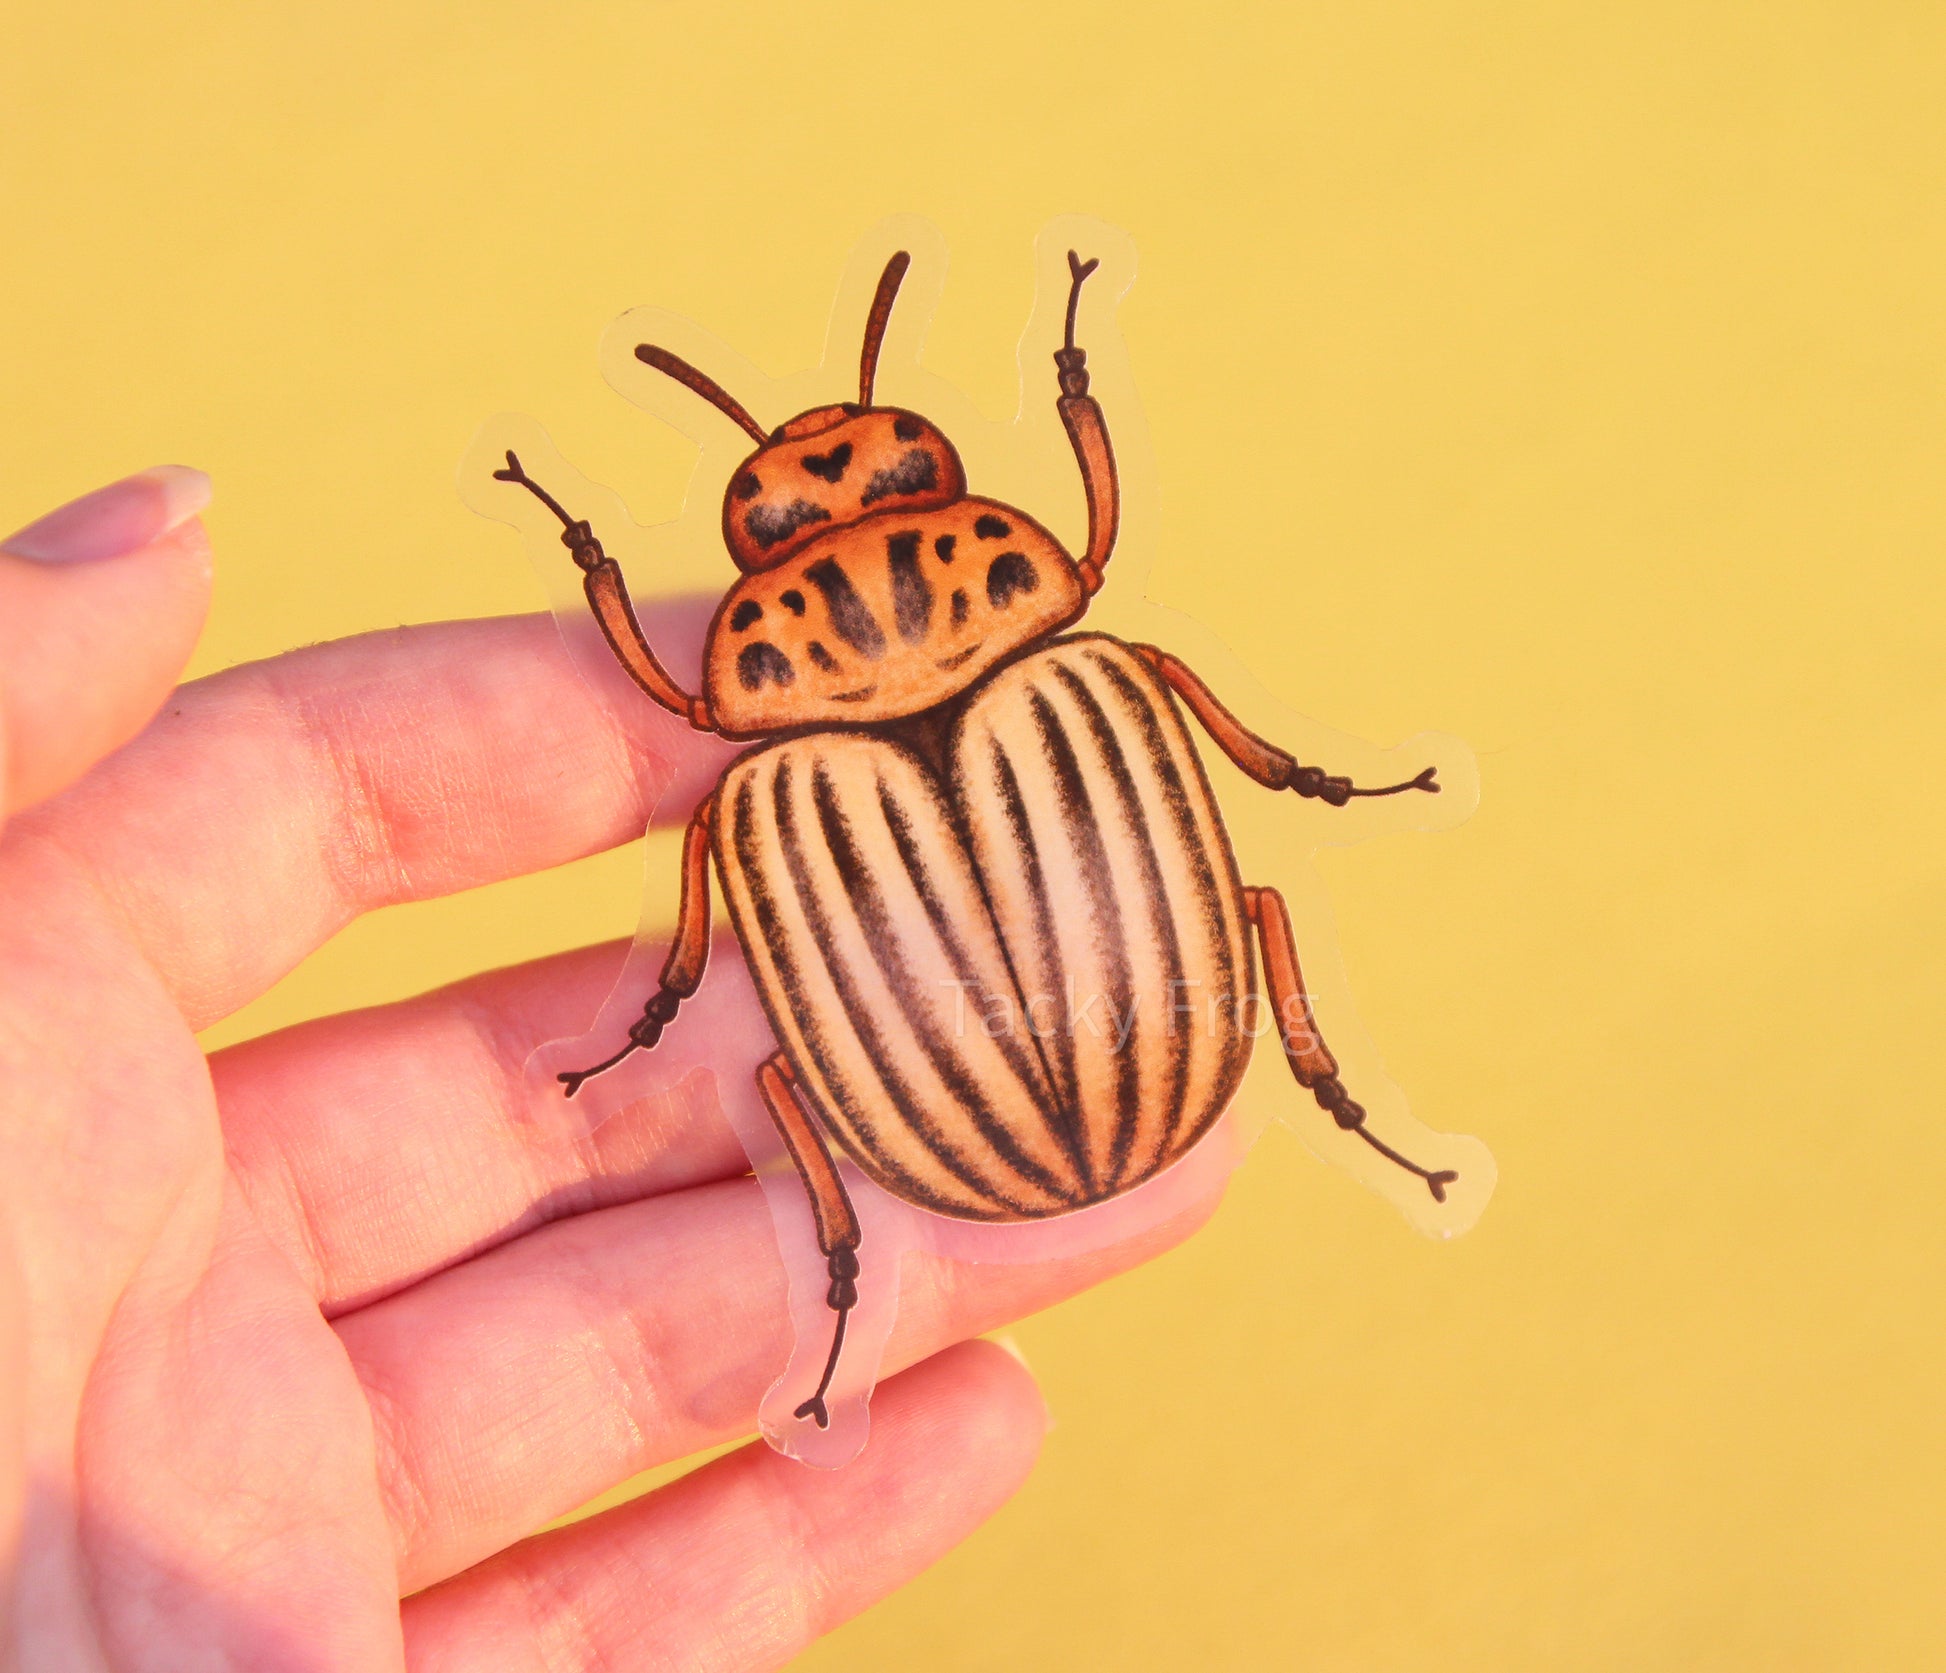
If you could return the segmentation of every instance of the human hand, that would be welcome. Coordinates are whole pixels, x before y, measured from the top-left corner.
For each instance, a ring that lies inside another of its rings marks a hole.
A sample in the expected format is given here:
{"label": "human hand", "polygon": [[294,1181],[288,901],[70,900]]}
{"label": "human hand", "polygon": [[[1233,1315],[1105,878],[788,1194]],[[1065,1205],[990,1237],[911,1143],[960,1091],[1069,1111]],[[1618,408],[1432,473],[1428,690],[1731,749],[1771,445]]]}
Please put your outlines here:
{"label": "human hand", "polygon": [[[760,1191],[727,1124],[689,1100],[641,1100],[590,1134],[565,1108],[556,1127],[535,1119],[522,1090],[528,1052],[593,1016],[623,956],[611,945],[491,973],[419,999],[326,1018],[205,1057],[195,1040],[363,912],[544,868],[631,839],[650,817],[685,818],[724,760],[722,748],[643,703],[590,691],[544,616],[454,623],[369,635],[234,669],[169,693],[203,620],[209,575],[200,474],[167,469],[132,478],[30,527],[0,551],[0,1035],[0,1500],[14,1541],[9,1645],[24,1667],[378,1669],[772,1666],[921,1569],[979,1524],[1025,1477],[1045,1426],[1039,1395],[1014,1359],[970,1337],[1097,1281],[1182,1237],[1208,1204],[1112,1249],[1026,1267],[907,1261],[887,1369],[867,1450],[846,1470],[816,1473],[752,1444],[651,1495],[561,1531],[523,1536],[631,1474],[754,1430],[758,1400],[790,1348],[784,1279]],[[675,611],[655,631],[700,628]]]}

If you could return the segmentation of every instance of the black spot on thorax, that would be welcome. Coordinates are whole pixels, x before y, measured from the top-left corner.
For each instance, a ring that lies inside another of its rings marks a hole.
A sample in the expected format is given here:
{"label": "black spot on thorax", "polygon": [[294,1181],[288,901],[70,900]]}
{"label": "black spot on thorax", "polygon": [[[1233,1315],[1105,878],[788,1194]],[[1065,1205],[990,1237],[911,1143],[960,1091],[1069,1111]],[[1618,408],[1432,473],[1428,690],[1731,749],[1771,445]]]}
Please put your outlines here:
{"label": "black spot on thorax", "polygon": [[802,617],[806,610],[806,602],[801,592],[795,589],[789,589],[780,594],[779,601],[796,616]]}
{"label": "black spot on thorax", "polygon": [[886,642],[882,629],[842,568],[833,557],[825,557],[805,570],[805,578],[819,590],[828,609],[833,630],[851,648],[874,660],[884,656]]}
{"label": "black spot on thorax", "polygon": [[996,515],[989,513],[980,516],[975,522],[974,531],[980,539],[1003,539],[1012,533],[1011,525]]}
{"label": "black spot on thorax", "polygon": [[956,537],[950,534],[945,534],[937,537],[934,542],[934,550],[941,562],[948,563],[953,562]]}
{"label": "black spot on thorax", "polygon": [[1006,608],[1015,595],[1034,592],[1038,585],[1038,575],[1029,559],[1019,551],[1007,551],[995,558],[989,568],[987,578],[987,592],[990,604],[996,609]]}
{"label": "black spot on thorax", "polygon": [[919,643],[925,638],[929,629],[933,604],[932,588],[919,569],[919,550],[923,537],[922,530],[913,529],[892,534],[887,539],[896,626],[903,641],[909,644]]}
{"label": "black spot on thorax", "polygon": [[730,619],[730,627],[736,631],[746,630],[763,617],[763,609],[761,604],[755,600],[746,599],[737,605]]}
{"label": "black spot on thorax", "polygon": [[738,681],[747,691],[757,691],[770,682],[785,688],[794,682],[795,671],[788,657],[773,644],[760,641],[745,646],[737,658]]}
{"label": "black spot on thorax", "polygon": [[902,414],[895,419],[894,432],[897,439],[907,442],[915,441],[923,432],[923,426],[920,420],[909,414]]}

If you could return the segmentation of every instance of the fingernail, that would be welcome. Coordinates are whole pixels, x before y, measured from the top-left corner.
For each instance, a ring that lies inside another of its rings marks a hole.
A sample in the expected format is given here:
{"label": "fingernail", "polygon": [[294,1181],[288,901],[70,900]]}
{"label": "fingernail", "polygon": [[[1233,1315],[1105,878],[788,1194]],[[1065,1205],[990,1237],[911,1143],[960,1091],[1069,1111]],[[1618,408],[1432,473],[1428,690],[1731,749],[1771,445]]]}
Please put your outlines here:
{"label": "fingernail", "polygon": [[[1032,1375],[1034,1370],[1016,1336],[1011,1331],[1000,1331],[988,1334],[985,1339],[1011,1357]],[[1051,1409],[1047,1408],[1043,1391],[1043,1399],[1046,1432],[1052,1432],[1055,1427],[1055,1420]]]}
{"label": "fingernail", "polygon": [[202,510],[211,500],[212,486],[207,474],[189,467],[164,465],[133,475],[69,502],[0,543],[0,550],[25,559],[51,564],[82,563],[124,556],[160,538]]}
{"label": "fingernail", "polygon": [[1016,1336],[1010,1331],[997,1331],[988,1334],[985,1339],[993,1345],[1005,1352],[1024,1368],[1031,1372],[1032,1368]]}

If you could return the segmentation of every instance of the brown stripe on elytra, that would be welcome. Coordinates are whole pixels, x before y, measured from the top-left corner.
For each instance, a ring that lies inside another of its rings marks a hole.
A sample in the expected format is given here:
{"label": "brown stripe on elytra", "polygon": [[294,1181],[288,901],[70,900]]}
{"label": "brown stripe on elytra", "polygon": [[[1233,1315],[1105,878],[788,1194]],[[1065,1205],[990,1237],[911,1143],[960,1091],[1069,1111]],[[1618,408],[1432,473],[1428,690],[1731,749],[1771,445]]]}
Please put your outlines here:
{"label": "brown stripe on elytra", "polygon": [[[773,813],[781,849],[804,915],[811,944],[823,953],[825,971],[864,1054],[890,1094],[891,1105],[907,1122],[923,1123],[922,1105],[879,1027],[875,1011],[844,958],[816,879],[811,876],[787,783],[785,763],[780,763],[773,789]],[[929,1154],[949,1173],[978,1198],[991,1189],[978,1172],[934,1130],[919,1133]],[[848,1102],[844,1112],[859,1128],[876,1164],[885,1165],[885,1150]]]}
{"label": "brown stripe on elytra", "polygon": [[[832,1089],[848,1107],[857,1100],[833,1062],[821,1025],[821,1012],[808,995],[803,971],[797,962],[791,928],[772,892],[765,863],[770,846],[756,823],[756,773],[750,772],[739,784],[732,808],[730,837],[741,877],[752,898],[754,920],[763,937],[776,978],[785,995],[787,1013],[803,1033],[813,1057],[825,1067],[827,1080],[837,1083]],[[779,778],[788,775],[788,762],[778,761],[771,770],[773,794]]]}
{"label": "brown stripe on elytra", "polygon": [[789,1002],[787,1010],[808,1037],[818,1034],[818,1013],[807,1004],[802,974],[794,957],[790,931],[771,892],[764,868],[762,837],[755,823],[755,773],[747,773],[739,784],[731,809],[730,841],[744,886],[749,890],[755,910],[754,919],[762,934],[778,980]]}
{"label": "brown stripe on elytra", "polygon": [[893,465],[874,472],[860,496],[860,505],[869,505],[882,498],[928,492],[936,488],[938,477],[937,461],[930,451],[916,448],[909,450]]}
{"label": "brown stripe on elytra", "polygon": [[[780,764],[772,797],[777,836],[813,946],[823,953],[826,973],[865,1056],[891,1096],[891,1106],[909,1125],[928,1154],[977,1198],[988,1195],[992,1186],[924,1116],[922,1102],[902,1071],[878,1024],[878,1015],[860,988],[833,931],[833,920],[808,862],[798,830],[798,809],[792,803]],[[844,1113],[857,1127],[875,1163],[885,1164],[885,1151],[871,1128],[847,1102]],[[824,766],[812,766],[810,795],[814,802]],[[865,932],[874,957],[883,957],[883,951]]]}
{"label": "brown stripe on elytra", "polygon": [[[755,805],[756,791],[755,772],[748,772],[738,786],[732,805],[729,836],[741,879],[752,899],[754,921],[762,936],[777,981],[784,994],[786,1012],[804,1034],[814,1059],[827,1064],[829,1053],[820,1028],[818,1010],[809,1003],[802,972],[795,959],[791,931],[770,888],[765,866],[766,846],[756,824]],[[841,1077],[827,1067],[826,1080],[841,1081]],[[840,1092],[848,1104],[852,1101],[847,1088]]]}
{"label": "brown stripe on elytra", "polygon": [[[1077,707],[1116,794],[1125,835],[1135,854],[1143,893],[1150,903],[1168,1003],[1173,1005],[1185,987],[1184,960],[1167,881],[1149,829],[1145,809],[1114,726],[1089,684],[1070,668],[1058,662],[1050,669]],[[1181,1114],[1190,1071],[1190,1031],[1175,1027],[1173,1013],[1164,1020],[1165,1091],[1159,1101],[1165,1132],[1173,1128]],[[1113,1145],[1114,1185],[1124,1183],[1139,1124],[1141,1100],[1138,1095],[1130,1108],[1117,1110],[1121,1118]],[[1121,1052],[1125,1059],[1139,1058],[1133,1018]]]}
{"label": "brown stripe on elytra", "polygon": [[[902,954],[903,939],[831,785],[828,774],[821,765],[813,770],[812,799],[823,838],[851,907],[910,1031],[941,1083],[969,1115],[996,1155],[1021,1177],[1058,1198],[1063,1194],[1054,1178],[1024,1154],[938,1026],[938,1018],[917,1001],[919,982]],[[902,1111],[928,1150],[943,1160],[953,1149],[936,1123],[917,1105]],[[986,1193],[1017,1213],[1031,1213],[1034,1205],[1002,1191],[996,1181],[984,1178],[979,1181]],[[967,974],[955,961],[958,974]]]}
{"label": "brown stripe on elytra", "polygon": [[919,568],[919,549],[923,536],[919,529],[890,534],[886,541],[889,559],[895,623],[901,638],[907,644],[921,643],[929,633],[933,604],[933,590]]}
{"label": "brown stripe on elytra", "polygon": [[[739,785],[731,820],[730,839],[765,944],[778,985],[784,992],[784,1010],[803,1033],[805,1044],[841,1109],[845,1109],[867,1145],[875,1149],[879,1131],[857,1113],[861,1106],[819,1024],[819,1009],[810,1000],[794,950],[788,922],[784,921],[763,864],[769,845],[757,827],[755,774],[748,774]],[[890,1160],[882,1166],[914,1200],[944,1211],[955,1204]],[[779,761],[771,773],[771,791],[775,799],[779,777],[788,779],[789,761]],[[778,833],[777,847],[782,849],[782,833]]]}
{"label": "brown stripe on elytra", "polygon": [[1067,835],[1089,903],[1101,958],[1105,1001],[1112,1022],[1127,1018],[1127,1037],[1116,1054],[1116,1129],[1110,1140],[1112,1166],[1116,1151],[1131,1144],[1140,1112],[1140,1086],[1133,979],[1116,881],[1077,754],[1057,711],[1043,692],[1031,689],[1026,700],[1039,734],[1042,754],[1051,772]]}
{"label": "brown stripe on elytra", "polygon": [[[1010,829],[1030,901],[1033,935],[1047,962],[1056,992],[1065,995],[1067,985],[1059,938],[1048,887],[1017,774],[1002,742],[989,731],[987,736],[993,767],[993,786]],[[1062,1075],[1043,1114],[1049,1131],[1073,1166],[1085,1197],[1093,1198],[1098,1190],[1093,1161],[1083,1136],[1078,1105],[1073,1101],[1079,1089],[1071,1018],[1064,1018],[1055,1031],[1055,1048],[1061,1060]],[[1024,996],[1030,1005],[1038,996]]]}
{"label": "brown stripe on elytra", "polygon": [[806,653],[813,665],[822,671],[829,673],[839,671],[840,665],[823,644],[813,639],[806,648]]}
{"label": "brown stripe on elytra", "polygon": [[[1114,690],[1123,714],[1139,730],[1145,755],[1158,776],[1178,842],[1186,853],[1202,853],[1207,846],[1197,826],[1189,793],[1163,731],[1153,698],[1115,661],[1096,650],[1084,653]],[[1198,904],[1210,941],[1221,944],[1227,962],[1230,951],[1220,899],[1212,887],[1199,890]],[[1233,979],[1234,968],[1224,973]]]}
{"label": "brown stripe on elytra", "polygon": [[[1145,756],[1157,772],[1182,853],[1210,858],[1215,848],[1234,895],[1240,896],[1242,886],[1233,855],[1219,828],[1217,842],[1212,845],[1198,828],[1189,790],[1161,724],[1161,705],[1168,705],[1168,697],[1152,694],[1112,657],[1092,646],[1083,651],[1120,698],[1122,710],[1140,732]],[[1221,886],[1212,865],[1196,871],[1195,905],[1218,968],[1212,972],[1212,993],[1240,999],[1254,982],[1248,939],[1238,939],[1224,913]],[[1240,1074],[1250,1052],[1251,1038],[1238,1028],[1225,1035],[1219,1077],[1227,1079]],[[1204,805],[1214,810],[1213,797],[1200,763],[1192,751],[1189,764],[1199,780]],[[1168,1149],[1170,1135],[1164,1134],[1149,1165],[1152,1170]],[[1191,1135],[1176,1135],[1187,1142]]]}
{"label": "brown stripe on elytra", "polygon": [[967,619],[969,612],[969,602],[964,589],[954,589],[950,599],[950,619],[953,626],[962,625]]}
{"label": "brown stripe on elytra", "polygon": [[994,609],[1004,609],[1016,594],[1031,593],[1038,587],[1038,576],[1030,560],[1020,551],[1007,551],[995,558],[988,570],[986,586],[989,602]]}
{"label": "brown stripe on elytra", "polygon": [[844,570],[833,557],[825,557],[808,567],[804,577],[819,590],[827,607],[834,632],[851,648],[873,660],[882,658],[887,647],[882,629]]}
{"label": "brown stripe on elytra", "polygon": [[[977,987],[978,980],[972,957],[948,908],[934,884],[920,844],[905,809],[881,779],[878,786],[881,814],[914,890],[964,987]],[[1037,1050],[1031,1053],[1024,1048],[1011,1027],[993,1039],[1007,1065],[1024,1087],[1037,1091],[1045,1087],[1048,1071]],[[1016,990],[1009,996],[1017,1003],[1019,996]]]}
{"label": "brown stripe on elytra", "polygon": [[[1189,769],[1197,778],[1203,802],[1218,823],[1214,845],[1199,831],[1187,784],[1164,735],[1157,697],[1145,691],[1132,674],[1097,649],[1085,653],[1115,689],[1140,733],[1148,761],[1155,764],[1183,852],[1207,858],[1215,847],[1235,900],[1242,897],[1243,881],[1222,827],[1202,760],[1189,748]],[[1207,863],[1197,874],[1197,909],[1223,969],[1213,991],[1241,1000],[1251,981],[1251,957],[1246,935],[1237,939],[1223,911],[1222,880]],[[1227,1055],[1233,1063],[1249,1055],[1249,1037],[1238,1030],[1230,1036]],[[1171,702],[1167,694],[1161,694],[1160,704]]]}

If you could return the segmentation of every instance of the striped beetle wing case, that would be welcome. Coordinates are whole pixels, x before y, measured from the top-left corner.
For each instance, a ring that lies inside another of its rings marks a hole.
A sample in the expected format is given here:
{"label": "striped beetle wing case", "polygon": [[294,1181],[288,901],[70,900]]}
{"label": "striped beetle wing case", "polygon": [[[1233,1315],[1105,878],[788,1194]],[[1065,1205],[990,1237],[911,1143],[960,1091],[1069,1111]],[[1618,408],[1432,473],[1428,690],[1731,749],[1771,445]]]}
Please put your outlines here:
{"label": "striped beetle wing case", "polygon": [[1241,1002],[1253,985],[1241,882],[1202,768],[1172,700],[1150,668],[1117,640],[1091,635],[1066,640],[1014,662],[972,693],[949,731],[941,769],[897,741],[867,733],[817,733],[762,747],[733,765],[718,791],[713,837],[727,905],[780,1043],[844,1150],[867,1175],[898,1196],[954,1218],[1010,1222],[1059,1215],[1138,1186],[1184,1154],[1221,1114],[1249,1059]]}

